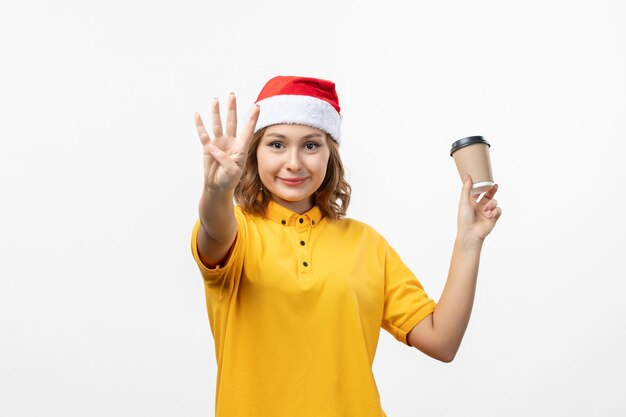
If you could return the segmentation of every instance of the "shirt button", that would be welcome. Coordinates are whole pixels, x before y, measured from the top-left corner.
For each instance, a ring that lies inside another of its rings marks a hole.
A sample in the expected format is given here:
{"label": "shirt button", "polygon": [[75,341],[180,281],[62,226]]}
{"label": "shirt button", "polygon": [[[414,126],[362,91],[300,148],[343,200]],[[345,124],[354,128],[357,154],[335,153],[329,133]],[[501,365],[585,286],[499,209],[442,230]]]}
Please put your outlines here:
{"label": "shirt button", "polygon": [[286,221],[285,220],[281,220],[281,224],[284,225],[286,224]]}
{"label": "shirt button", "polygon": [[308,263],[307,262],[303,262],[303,265],[306,267],[308,267]]}
{"label": "shirt button", "polygon": [[300,244],[303,246],[305,246],[305,242],[304,241],[300,241]]}
{"label": "shirt button", "polygon": [[303,218],[300,218],[299,220],[299,224],[300,222],[301,224],[304,222]]}
{"label": "shirt button", "polygon": [[314,219],[313,221],[312,219],[312,225],[316,224],[315,223]]}

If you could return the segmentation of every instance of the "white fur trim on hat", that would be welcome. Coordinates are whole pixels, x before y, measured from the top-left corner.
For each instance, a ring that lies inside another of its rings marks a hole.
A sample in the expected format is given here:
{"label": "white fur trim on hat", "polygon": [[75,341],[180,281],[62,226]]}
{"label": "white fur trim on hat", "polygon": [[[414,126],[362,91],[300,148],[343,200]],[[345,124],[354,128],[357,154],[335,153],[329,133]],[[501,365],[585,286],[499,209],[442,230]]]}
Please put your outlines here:
{"label": "white fur trim on hat", "polygon": [[260,106],[260,114],[256,125],[255,132],[260,130],[265,127],[276,124],[299,124],[317,128],[326,132],[339,144],[340,142],[340,131],[342,120],[342,116],[335,109],[332,105],[325,101],[314,97],[302,95],[278,95],[259,100],[256,104]]}

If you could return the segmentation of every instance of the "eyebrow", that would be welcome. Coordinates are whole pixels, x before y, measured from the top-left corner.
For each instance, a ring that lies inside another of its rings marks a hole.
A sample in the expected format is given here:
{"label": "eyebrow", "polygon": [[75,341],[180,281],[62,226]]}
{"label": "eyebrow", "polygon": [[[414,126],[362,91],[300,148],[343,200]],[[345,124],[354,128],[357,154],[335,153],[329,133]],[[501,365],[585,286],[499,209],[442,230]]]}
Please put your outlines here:
{"label": "eyebrow", "polygon": [[[322,134],[316,133],[312,133],[302,137],[301,139],[321,138],[324,136]],[[271,136],[281,138],[286,138],[286,136],[282,134],[278,133],[270,133],[265,136]]]}

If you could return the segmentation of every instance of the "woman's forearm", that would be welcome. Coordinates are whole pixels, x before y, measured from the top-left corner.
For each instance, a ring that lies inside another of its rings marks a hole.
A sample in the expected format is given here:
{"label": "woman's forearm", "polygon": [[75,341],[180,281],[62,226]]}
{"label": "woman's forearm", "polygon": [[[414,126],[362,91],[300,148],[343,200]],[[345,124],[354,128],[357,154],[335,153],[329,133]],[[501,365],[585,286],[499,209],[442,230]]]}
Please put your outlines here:
{"label": "woman's forearm", "polygon": [[203,229],[210,238],[218,242],[226,242],[230,245],[235,236],[237,228],[236,220],[233,209],[233,197],[232,192],[219,192],[205,189],[202,193],[199,205],[199,216]]}
{"label": "woman's forearm", "polygon": [[440,345],[441,349],[445,352],[444,356],[451,360],[456,355],[469,322],[475,294],[482,245],[482,241],[469,243],[465,242],[458,236],[455,241],[447,280],[442,294],[433,315],[433,331]]}
{"label": "woman's forearm", "polygon": [[237,221],[233,209],[233,202],[232,193],[222,193],[204,189],[199,204],[199,214],[201,226],[198,232],[197,241],[198,254],[203,263],[208,267],[212,267],[222,263],[225,259],[236,237],[237,229]]}

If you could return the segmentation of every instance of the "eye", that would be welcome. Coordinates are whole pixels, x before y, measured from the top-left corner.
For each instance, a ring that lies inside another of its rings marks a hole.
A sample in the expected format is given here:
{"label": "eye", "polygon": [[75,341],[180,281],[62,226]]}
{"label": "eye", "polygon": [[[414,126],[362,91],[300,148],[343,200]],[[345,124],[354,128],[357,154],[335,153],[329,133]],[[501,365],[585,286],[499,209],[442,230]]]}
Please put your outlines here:
{"label": "eye", "polygon": [[320,147],[321,146],[317,143],[313,142],[309,142],[305,144],[305,148],[308,150],[314,150]]}
{"label": "eye", "polygon": [[269,146],[275,149],[281,149],[285,146],[282,143],[278,142],[273,142],[268,145]]}

